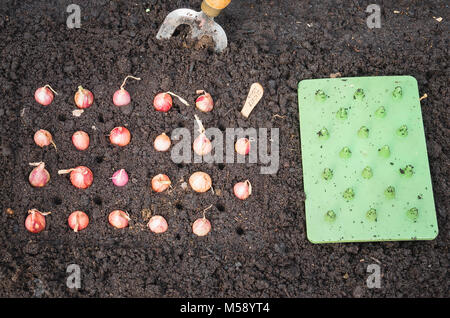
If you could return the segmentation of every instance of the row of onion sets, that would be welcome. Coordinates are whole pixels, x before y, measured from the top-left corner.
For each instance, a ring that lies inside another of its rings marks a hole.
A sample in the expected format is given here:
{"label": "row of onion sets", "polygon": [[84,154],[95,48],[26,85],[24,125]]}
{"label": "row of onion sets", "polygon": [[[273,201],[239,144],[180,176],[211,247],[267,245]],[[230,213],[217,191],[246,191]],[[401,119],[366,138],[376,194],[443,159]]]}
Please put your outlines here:
{"label": "row of onion sets", "polygon": [[[70,181],[75,188],[86,189],[90,187],[94,180],[93,172],[88,167],[80,166],[74,168],[59,170],[58,175],[70,174]],[[29,164],[34,167],[29,176],[29,181],[32,186],[38,188],[45,187],[50,180],[50,173],[46,170],[44,162],[35,162]],[[212,151],[212,144],[205,134],[205,128],[196,114],[195,119],[198,126],[199,134],[193,142],[193,151],[203,157]],[[36,209],[30,209],[25,222],[26,229],[33,233],[38,233],[44,230],[46,226],[45,217],[52,212],[41,212]],[[193,191],[203,193],[213,189],[211,177],[206,172],[198,171],[189,176],[189,184]],[[176,97],[183,105],[190,106],[186,100],[172,92],[164,92],[156,95],[153,102],[155,110],[161,112],[168,112],[172,107],[173,103],[172,96]],[[132,134],[126,127],[119,126],[113,129],[109,134],[109,138],[112,145],[120,147],[125,147],[131,142]],[[89,216],[84,211],[74,211],[68,218],[68,226],[76,232],[85,229],[89,223]],[[91,107],[94,102],[94,94],[80,85],[74,97],[75,105],[82,110]],[[44,106],[49,106],[58,94],[50,85],[46,85],[37,89],[35,93],[35,101]],[[133,76],[127,76],[119,89],[113,94],[113,102],[115,106],[120,107],[128,105],[131,101],[131,95],[124,89],[127,79],[142,80]],[[128,227],[130,216],[126,211],[114,210],[109,215],[108,220],[112,226],[119,229]],[[169,189],[172,183],[169,177],[164,174],[158,174],[151,180],[151,190],[156,193],[161,193]],[[211,230],[211,224],[204,214],[210,207],[203,211],[203,217],[196,220],[192,226],[192,232],[198,236],[206,236]],[[196,107],[203,112],[213,111],[214,103],[211,95],[203,90],[196,91],[200,95],[196,100]],[[51,132],[41,129],[34,134],[34,142],[40,147],[53,146],[58,151]],[[153,232],[159,234],[168,231],[168,224],[165,218],[159,215],[153,215],[146,226]],[[89,148],[90,140],[88,133],[81,131],[76,131],[72,136],[72,142],[75,148],[80,151],[85,151]],[[233,191],[238,199],[245,200],[252,194],[252,187],[249,179],[234,184]],[[171,147],[171,138],[163,133],[155,138],[153,145],[155,150],[161,152],[168,152]],[[115,187],[123,187],[127,185],[129,177],[125,169],[119,169],[110,178]],[[239,138],[235,144],[235,151],[239,154],[245,156],[249,154],[251,145],[250,140],[246,138]]]}

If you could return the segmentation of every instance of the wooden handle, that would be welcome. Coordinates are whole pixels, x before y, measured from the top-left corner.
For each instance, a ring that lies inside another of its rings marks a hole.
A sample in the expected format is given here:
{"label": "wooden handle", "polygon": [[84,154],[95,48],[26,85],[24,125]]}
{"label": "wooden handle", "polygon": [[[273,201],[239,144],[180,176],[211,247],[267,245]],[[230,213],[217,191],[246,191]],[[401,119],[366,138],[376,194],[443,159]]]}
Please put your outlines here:
{"label": "wooden handle", "polygon": [[225,8],[230,4],[231,0],[203,0],[202,6],[201,7],[203,12],[207,15],[211,17],[215,17],[219,15],[221,11]]}
{"label": "wooden handle", "polygon": [[231,0],[204,0],[211,8],[219,10],[223,10],[225,8],[230,4]]}

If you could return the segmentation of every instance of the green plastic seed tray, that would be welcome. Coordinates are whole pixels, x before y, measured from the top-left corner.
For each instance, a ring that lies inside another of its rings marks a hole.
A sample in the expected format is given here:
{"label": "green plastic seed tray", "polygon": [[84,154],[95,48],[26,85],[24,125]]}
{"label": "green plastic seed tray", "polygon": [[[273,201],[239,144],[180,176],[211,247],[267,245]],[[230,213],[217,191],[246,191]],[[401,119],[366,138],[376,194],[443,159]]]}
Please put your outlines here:
{"label": "green plastic seed tray", "polygon": [[431,240],[437,236],[438,230],[417,82],[415,78],[407,76],[347,78],[303,80],[298,85],[299,97],[300,125],[306,213],[307,237],[313,243],[361,242],[409,240]]}

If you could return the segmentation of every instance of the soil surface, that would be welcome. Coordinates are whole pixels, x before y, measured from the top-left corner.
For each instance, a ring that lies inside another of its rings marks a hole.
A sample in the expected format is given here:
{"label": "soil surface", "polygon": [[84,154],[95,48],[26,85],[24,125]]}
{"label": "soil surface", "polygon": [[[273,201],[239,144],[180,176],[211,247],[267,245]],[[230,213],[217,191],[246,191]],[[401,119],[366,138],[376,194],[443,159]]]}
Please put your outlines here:
{"label": "soil surface", "polygon": [[[2,0],[0,7],[0,87],[2,98],[0,113],[1,170],[0,289],[0,297],[387,297],[448,296],[449,129],[450,125],[448,83],[448,5],[440,1],[379,1],[382,11],[381,29],[369,29],[366,24],[368,1],[235,1],[216,19],[226,30],[230,44],[223,54],[217,55],[206,45],[193,45],[186,39],[188,28],[180,27],[171,41],[158,41],[154,36],[167,13],[181,7],[199,8],[201,1],[110,1],[102,0],[80,1],[82,21],[81,29],[68,29],[66,8],[73,0],[20,1]],[[328,77],[338,71],[342,76],[411,75],[418,79],[420,94],[428,94],[422,106],[440,234],[432,241],[313,245],[306,238],[305,217],[296,86],[301,79]],[[194,130],[194,114],[199,114],[206,127],[280,128],[280,168],[275,175],[261,175],[260,164],[175,164],[168,153],[155,153],[151,142],[159,134],[182,126]],[[152,106],[153,97],[160,91],[174,91],[194,104],[196,89],[206,89],[217,102],[212,113],[204,114],[175,100],[173,109],[166,114],[155,112]],[[94,173],[94,183],[88,190],[78,190],[71,185],[68,176],[59,176],[56,171],[86,164]],[[203,170],[212,176],[215,192],[200,195],[181,186],[194,171]],[[247,121],[239,114],[250,85],[259,81],[265,89],[265,96]],[[29,162],[44,161],[52,177],[48,186],[37,190],[28,184]],[[73,117],[73,96],[79,84],[93,91],[96,103],[79,117]],[[127,87],[133,98],[131,107],[120,109],[112,105],[112,95],[129,73],[143,78],[141,82],[129,81]],[[30,208],[53,212],[47,218],[47,230],[36,235],[25,230],[24,221]],[[133,136],[131,144],[125,148],[112,147],[107,136],[113,127],[127,125]],[[147,229],[143,208],[168,219],[169,231],[157,236]],[[84,210],[90,217],[89,227],[78,234],[71,232],[67,225],[67,216],[74,210]],[[108,223],[107,216],[114,208],[128,211],[132,219],[129,229],[115,230]],[[48,83],[60,93],[48,108],[34,102],[34,90]],[[199,239],[192,234],[191,225],[210,204],[206,215],[214,228],[208,236]],[[150,178],[159,173],[166,173],[173,181],[173,190],[160,194],[150,193]],[[58,148],[37,148],[32,139],[37,129],[48,129],[53,135]],[[246,201],[237,200],[232,193],[234,182],[251,179],[254,194]],[[89,151],[78,152],[71,143],[71,135],[77,130],[85,130],[92,137]],[[81,289],[66,288],[67,266],[75,263],[81,268]],[[366,286],[368,264],[378,264],[381,269],[381,289],[371,289]],[[130,175],[129,185],[117,189],[109,179],[114,171],[124,167]],[[15,211],[12,216],[5,212],[8,207]]]}

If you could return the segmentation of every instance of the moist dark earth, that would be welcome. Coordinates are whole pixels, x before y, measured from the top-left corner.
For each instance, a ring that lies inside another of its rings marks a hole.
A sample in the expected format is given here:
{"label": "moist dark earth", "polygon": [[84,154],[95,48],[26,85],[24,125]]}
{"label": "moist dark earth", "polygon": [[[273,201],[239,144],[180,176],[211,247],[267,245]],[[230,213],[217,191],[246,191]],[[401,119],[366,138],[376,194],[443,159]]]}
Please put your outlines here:
{"label": "moist dark earth", "polygon": [[[171,41],[158,41],[155,37],[161,23],[169,11],[184,7],[199,9],[201,1],[80,1],[82,22],[81,29],[68,29],[66,7],[74,1],[23,1],[3,0],[0,6],[1,171],[0,296],[7,297],[448,297],[449,126],[448,61],[448,3],[438,1],[377,1],[381,8],[381,29],[369,29],[366,24],[368,1],[235,1],[216,19],[228,33],[229,45],[223,54],[216,54],[208,47],[187,41],[188,27],[180,27]],[[440,234],[434,241],[420,241],[314,245],[307,240],[306,232],[296,84],[302,79],[323,78],[339,72],[343,77],[389,75],[412,75],[418,80],[420,95],[428,94],[421,102]],[[276,174],[260,175],[261,164],[176,164],[167,153],[158,153],[152,148],[153,138],[182,126],[194,131],[194,114],[198,114],[206,127],[280,128],[280,166]],[[67,176],[58,176],[57,171],[85,164],[94,171],[94,184],[86,190],[74,189]],[[198,194],[180,186],[198,169],[211,174],[215,193]],[[155,112],[151,104],[156,93],[169,90],[181,95],[192,104],[188,107],[175,100],[171,111],[164,113]],[[44,161],[51,176],[50,184],[41,189],[32,188],[28,182],[29,162]],[[31,234],[23,227],[27,211],[32,208],[50,212],[45,232]],[[265,89],[264,97],[247,120],[239,114],[251,85],[259,81]],[[72,116],[74,93],[80,84],[95,94],[95,104],[78,117]],[[132,106],[120,109],[112,105],[112,94],[129,74],[142,77],[141,81],[129,81],[126,88],[132,94]],[[169,229],[164,235],[155,235],[147,229],[143,208],[168,219]],[[107,136],[113,127],[126,125],[132,133],[132,142],[125,148],[111,146]],[[217,103],[212,113],[202,114],[193,106],[198,88],[209,91]],[[67,215],[76,210],[86,211],[90,218],[89,227],[77,234],[67,226]],[[128,229],[116,230],[109,225],[107,215],[116,208],[128,211],[132,220]],[[209,236],[198,238],[192,234],[191,225],[210,204],[206,216],[214,226]],[[49,83],[59,94],[48,108],[34,102],[34,90]],[[160,173],[168,174],[173,183],[173,190],[160,194],[150,193],[151,177]],[[52,133],[59,150],[37,147],[33,141],[34,131],[45,128]],[[250,178],[254,191],[247,201],[237,200],[231,191],[234,183]],[[86,152],[76,151],[70,137],[77,130],[85,130],[91,137],[91,145]],[[366,288],[368,264],[378,264],[381,269],[381,288]],[[81,289],[71,289],[66,286],[69,264],[78,264],[81,270]],[[112,172],[125,168],[131,177],[125,188],[115,188],[110,179]],[[15,211],[12,216],[5,212],[7,207]]]}

